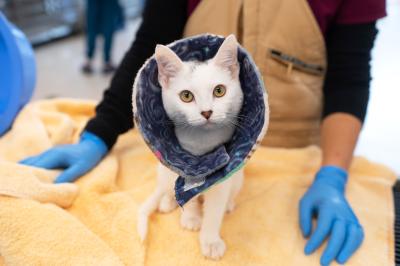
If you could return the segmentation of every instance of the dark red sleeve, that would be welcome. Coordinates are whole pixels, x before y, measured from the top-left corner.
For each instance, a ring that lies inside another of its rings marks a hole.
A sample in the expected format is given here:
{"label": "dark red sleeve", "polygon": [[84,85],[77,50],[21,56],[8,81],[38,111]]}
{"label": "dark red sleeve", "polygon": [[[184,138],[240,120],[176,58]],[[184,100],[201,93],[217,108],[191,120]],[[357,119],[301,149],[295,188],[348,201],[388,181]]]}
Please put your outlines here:
{"label": "dark red sleeve", "polygon": [[340,24],[357,24],[374,22],[380,18],[384,17],[386,14],[386,4],[385,0],[307,0],[320,27],[322,33],[326,38],[326,33],[333,25]]}
{"label": "dark red sleeve", "polygon": [[341,5],[338,11],[336,19],[336,24],[355,24],[373,22],[381,18],[386,16],[386,0],[344,0]]}
{"label": "dark red sleeve", "polygon": [[202,0],[188,0],[187,3],[187,12],[188,16],[190,16],[201,1]]}

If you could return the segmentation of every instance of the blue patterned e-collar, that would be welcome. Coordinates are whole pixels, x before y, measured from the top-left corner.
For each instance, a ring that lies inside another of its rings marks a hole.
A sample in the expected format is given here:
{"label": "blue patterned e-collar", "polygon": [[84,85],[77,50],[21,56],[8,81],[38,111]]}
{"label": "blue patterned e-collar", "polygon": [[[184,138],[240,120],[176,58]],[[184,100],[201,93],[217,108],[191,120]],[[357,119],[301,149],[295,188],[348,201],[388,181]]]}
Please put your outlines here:
{"label": "blue patterned e-collar", "polygon": [[[246,118],[239,121],[241,126],[237,128],[230,142],[203,156],[195,156],[183,149],[180,145],[175,135],[174,128],[165,111],[162,104],[161,87],[158,81],[158,75],[157,64],[153,55],[142,68],[135,83],[136,94],[133,99],[136,103],[135,119],[139,129],[148,145],[162,163],[180,175],[175,184],[175,193],[178,204],[182,206],[193,197],[218,182],[230,176],[242,166],[255,146],[258,138],[262,132],[265,121],[265,111],[266,105],[264,95],[265,91],[263,81],[250,55],[240,46],[238,52],[238,59],[240,66],[240,72],[239,76],[244,96],[240,117]],[[225,38],[213,35],[201,35],[194,37],[183,39],[170,44],[169,47],[184,61],[203,61],[213,58]],[[190,189],[185,189],[185,180],[190,180],[190,178],[205,179],[205,182],[198,186]]]}

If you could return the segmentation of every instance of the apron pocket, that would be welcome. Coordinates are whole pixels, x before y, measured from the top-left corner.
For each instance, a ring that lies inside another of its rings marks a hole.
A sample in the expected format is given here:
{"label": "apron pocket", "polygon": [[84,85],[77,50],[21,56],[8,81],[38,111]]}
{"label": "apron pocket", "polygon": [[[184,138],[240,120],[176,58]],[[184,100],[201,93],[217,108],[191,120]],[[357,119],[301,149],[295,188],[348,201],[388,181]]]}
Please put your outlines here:
{"label": "apron pocket", "polygon": [[288,67],[288,71],[290,72],[292,68],[296,69],[300,71],[319,76],[323,76],[324,74],[324,70],[323,66],[317,64],[313,64],[307,63],[293,56],[284,53],[278,50],[274,49],[269,49],[269,54],[271,58],[278,62],[287,66]]}

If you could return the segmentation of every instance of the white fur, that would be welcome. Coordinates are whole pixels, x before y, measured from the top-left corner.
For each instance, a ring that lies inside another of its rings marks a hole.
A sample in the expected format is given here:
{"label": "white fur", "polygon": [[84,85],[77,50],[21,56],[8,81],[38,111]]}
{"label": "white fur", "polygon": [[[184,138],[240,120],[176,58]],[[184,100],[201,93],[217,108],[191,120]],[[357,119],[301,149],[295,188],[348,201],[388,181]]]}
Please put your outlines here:
{"label": "white fur", "polygon": [[[176,135],[179,142],[184,149],[195,155],[202,155],[211,151],[230,140],[238,123],[237,118],[243,102],[243,94],[238,77],[239,69],[237,58],[237,42],[234,36],[230,35],[226,39],[213,59],[203,63],[183,62],[167,46],[156,46],[156,56],[159,72],[159,80],[162,87],[163,104],[169,118],[174,122]],[[243,171],[241,170],[223,182],[216,185],[200,196],[194,198],[187,203],[182,210],[181,225],[185,228],[191,230],[200,230],[200,241],[202,253],[207,257],[213,259],[220,259],[225,251],[225,245],[219,233],[225,211],[232,211],[234,206],[234,199],[242,186],[243,178]],[[177,174],[160,164],[158,168],[158,184],[156,190],[140,207],[138,221],[138,234],[143,241],[146,237],[147,231],[148,216],[157,209],[162,212],[167,212],[176,208],[177,204],[174,198],[174,185]],[[189,90],[194,96],[194,100],[187,104],[181,100],[179,95],[182,90]],[[226,94],[219,98],[213,95],[214,88],[221,84],[226,87]],[[212,111],[211,117],[207,119],[201,115],[201,112]],[[200,199],[203,199],[203,210],[201,210]]]}

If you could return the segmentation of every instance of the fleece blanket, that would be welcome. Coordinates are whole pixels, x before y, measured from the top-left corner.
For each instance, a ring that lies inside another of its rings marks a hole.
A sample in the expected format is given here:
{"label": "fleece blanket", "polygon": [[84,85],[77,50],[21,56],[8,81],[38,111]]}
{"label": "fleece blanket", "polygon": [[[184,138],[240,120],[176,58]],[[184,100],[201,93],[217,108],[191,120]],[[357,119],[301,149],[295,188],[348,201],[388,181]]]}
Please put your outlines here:
{"label": "fleece blanket", "polygon": [[[75,184],[52,184],[59,171],[39,169],[17,164],[20,159],[39,153],[55,145],[76,142],[87,120],[94,115],[94,103],[85,101],[58,99],[32,103],[24,108],[14,123],[13,128],[0,139],[0,265],[227,265],[318,265],[323,248],[307,258],[302,252],[306,241],[301,235],[298,225],[298,201],[312,181],[313,175],[319,166],[321,154],[317,147],[290,150],[260,147],[246,166],[244,186],[237,200],[237,209],[224,217],[222,235],[227,245],[227,253],[218,263],[203,258],[200,251],[197,233],[183,230],[179,224],[179,209],[167,214],[155,214],[151,217],[148,238],[145,243],[140,243],[136,230],[136,217],[138,207],[155,187],[156,165],[158,161],[135,130],[123,134],[111,152],[98,166],[78,180]],[[356,158],[351,166],[347,195],[349,200],[365,229],[365,241],[361,248],[347,265],[394,265],[394,213],[392,187],[397,177],[386,167],[370,162],[363,158]]]}

